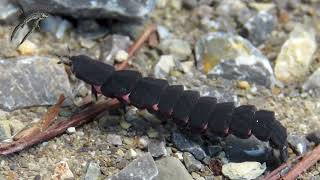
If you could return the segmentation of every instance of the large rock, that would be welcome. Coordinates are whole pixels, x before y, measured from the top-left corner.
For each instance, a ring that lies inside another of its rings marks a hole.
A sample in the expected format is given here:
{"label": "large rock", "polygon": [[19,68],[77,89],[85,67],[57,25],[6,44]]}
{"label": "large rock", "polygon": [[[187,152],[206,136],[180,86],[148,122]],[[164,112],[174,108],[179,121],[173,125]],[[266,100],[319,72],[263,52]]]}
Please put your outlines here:
{"label": "large rock", "polygon": [[296,82],[304,78],[308,72],[311,63],[313,59],[313,54],[315,53],[317,46],[315,37],[315,33],[311,27],[306,27],[299,25],[297,25],[294,30],[290,34],[289,39],[284,43],[278,56],[276,60],[275,67],[275,74],[277,78],[284,83],[288,84]]}
{"label": "large rock", "polygon": [[89,0],[67,0],[69,1],[61,0],[49,0],[45,1],[41,0],[17,0],[17,2],[21,4],[23,8],[27,11],[35,7],[46,10],[54,14],[60,14],[70,16],[77,18],[103,18],[130,19],[141,20],[150,13],[153,9],[155,5],[155,0]]}
{"label": "large rock", "polygon": [[147,180],[151,180],[158,175],[158,170],[154,161],[150,153],[146,153],[146,154],[138,158],[132,162],[126,167],[122,170],[115,176],[110,179],[115,180],[120,180],[129,179],[136,180],[140,179]]}
{"label": "large rock", "polygon": [[237,80],[246,80],[246,81],[269,87],[275,84],[275,80],[272,68],[268,59],[256,48],[247,40],[239,36],[227,33],[218,32],[207,34],[201,37],[198,41],[195,48],[196,54],[196,59],[198,63],[198,67],[204,72],[212,76],[220,76],[226,79]]}
{"label": "large rock", "polygon": [[54,104],[57,100],[60,94],[64,94],[66,96],[71,96],[71,89],[68,78],[63,66],[56,64],[57,60],[46,57],[30,57],[28,58],[24,58],[8,60],[0,60],[0,70],[1,74],[0,79],[0,108],[6,110],[12,110],[25,107]]}
{"label": "large rock", "polygon": [[156,164],[159,171],[159,174],[156,178],[155,176],[155,180],[166,180],[170,179],[179,180],[191,180],[193,179],[191,175],[189,174],[187,170],[181,162],[180,160],[174,157],[167,157],[160,160],[156,161]]}

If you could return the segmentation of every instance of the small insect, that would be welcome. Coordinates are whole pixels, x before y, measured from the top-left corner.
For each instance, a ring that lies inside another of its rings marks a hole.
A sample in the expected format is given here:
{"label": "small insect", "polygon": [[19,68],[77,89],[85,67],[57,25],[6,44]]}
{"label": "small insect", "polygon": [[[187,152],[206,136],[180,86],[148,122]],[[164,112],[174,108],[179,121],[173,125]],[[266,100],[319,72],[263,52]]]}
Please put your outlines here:
{"label": "small insect", "polygon": [[36,28],[39,28],[39,25],[40,21],[48,17],[49,15],[48,13],[44,12],[35,12],[26,16],[26,18],[20,23],[16,26],[12,32],[10,39],[12,41],[15,36],[18,32],[20,30],[26,25],[31,22],[31,28],[23,38],[21,42],[20,42],[18,46],[20,46],[28,37]]}
{"label": "small insect", "polygon": [[134,106],[140,109],[147,109],[150,113],[154,114],[164,121],[170,120],[174,122],[179,126],[189,130],[194,133],[201,134],[205,136],[215,134],[223,137],[232,134],[240,138],[248,138],[252,135],[262,141],[268,141],[272,147],[280,152],[280,159],[284,162],[287,158],[287,133],[286,129],[280,122],[276,120],[274,112],[266,110],[258,110],[254,105],[243,105],[236,107],[233,102],[217,102],[217,98],[206,96],[200,96],[199,92],[191,90],[184,90],[183,85],[169,85],[167,80],[148,77],[142,77],[140,72],[132,70],[123,70],[115,71],[113,66],[95,60],[85,55],[80,55],[76,56],[71,56],[67,61],[66,59],[59,62],[71,66],[72,71],[77,78],[91,85],[95,91],[102,94],[107,97],[116,98],[121,102]]}

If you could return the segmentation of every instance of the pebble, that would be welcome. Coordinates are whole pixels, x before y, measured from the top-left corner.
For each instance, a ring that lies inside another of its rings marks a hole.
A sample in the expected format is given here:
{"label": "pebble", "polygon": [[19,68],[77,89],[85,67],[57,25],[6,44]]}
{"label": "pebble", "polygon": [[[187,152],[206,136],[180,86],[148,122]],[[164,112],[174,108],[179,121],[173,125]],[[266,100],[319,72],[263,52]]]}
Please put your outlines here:
{"label": "pebble", "polygon": [[126,51],[132,43],[129,37],[128,36],[118,35],[109,35],[102,41],[101,46],[101,52],[100,57],[99,59],[103,60],[105,63],[112,64],[114,63],[115,57],[119,51]]}
{"label": "pebble", "polygon": [[120,126],[124,129],[125,129],[125,130],[130,128],[132,125],[129,123],[123,120],[120,122]]}
{"label": "pebble", "polygon": [[9,120],[0,120],[0,141],[6,140],[7,139],[11,137],[11,133],[10,122]]}
{"label": "pebble", "polygon": [[316,144],[320,144],[320,131],[318,130],[312,132],[308,134],[307,134],[306,138],[310,141]]}
{"label": "pebble", "polygon": [[238,88],[247,90],[250,89],[250,84],[246,81],[239,81],[238,80],[237,85]]}
{"label": "pebble", "polygon": [[122,140],[121,136],[114,134],[108,134],[107,137],[107,142],[113,145],[118,145],[116,146],[122,145]]}
{"label": "pebble", "polygon": [[302,135],[290,134],[289,136],[288,134],[287,140],[290,145],[292,145],[289,147],[293,148],[294,151],[299,155],[301,155],[307,152],[308,148],[309,142],[306,138],[306,137]]}
{"label": "pebble", "polygon": [[261,11],[255,16],[249,19],[244,25],[244,27],[246,31],[248,39],[252,42],[252,44],[256,45],[256,46],[261,44],[269,37],[275,26],[277,22],[277,21],[276,17],[269,13],[265,11]]}
{"label": "pebble", "polygon": [[224,150],[229,161],[236,162],[252,161],[265,162],[271,157],[270,151],[271,151],[270,147],[265,143],[259,140],[253,136],[247,139],[242,139],[237,137],[233,135],[229,135],[225,140],[225,143]]}
{"label": "pebble", "polygon": [[67,30],[71,29],[72,26],[70,22],[65,19],[63,19],[59,16],[49,16],[49,17],[41,21],[40,20],[41,31],[45,32],[49,32],[53,34],[57,39],[63,39],[65,35]]}
{"label": "pebble", "polygon": [[251,179],[255,179],[262,175],[266,169],[266,165],[264,164],[261,165],[259,162],[245,162],[241,163],[229,163],[222,166],[222,172],[223,174],[231,179],[246,179],[250,180]]}
{"label": "pebble", "polygon": [[159,173],[157,177],[155,177],[155,180],[166,180],[170,179],[179,180],[193,180],[192,176],[189,174],[187,170],[181,162],[180,160],[174,157],[166,157],[156,161],[156,164],[159,171]]}
{"label": "pebble", "polygon": [[303,85],[302,87],[305,91],[316,90],[320,90],[320,68],[318,68],[306,81]]}
{"label": "pebble", "polygon": [[310,64],[313,60],[313,56],[316,50],[317,46],[315,37],[315,33],[311,27],[307,27],[300,25],[296,25],[294,29],[290,34],[290,36],[282,46],[275,63],[275,68],[274,68],[277,79],[286,84],[294,83],[305,78],[305,77],[308,72]]}
{"label": "pebble", "polygon": [[130,148],[125,155],[125,158],[129,160],[132,159],[136,158],[137,154],[137,153],[134,149]]}
{"label": "pebble", "polygon": [[123,50],[119,50],[116,54],[115,56],[115,60],[118,62],[122,62],[128,60],[129,56],[127,52]]}
{"label": "pebble", "polygon": [[0,98],[0,108],[11,111],[20,108],[33,106],[50,105],[55,104],[60,95],[63,94],[67,97],[71,97],[72,92],[68,76],[65,71],[63,66],[57,64],[55,59],[44,57],[32,56],[34,57],[22,57],[18,59],[14,59],[0,60],[0,71],[2,74],[0,77]]}
{"label": "pebble", "polygon": [[138,144],[137,145],[140,149],[144,149],[147,148],[147,147],[149,143],[149,138],[147,136],[143,136],[138,139]]}
{"label": "pebble", "polygon": [[198,160],[202,160],[207,156],[205,152],[201,146],[188,138],[187,138],[183,135],[181,133],[173,132],[171,137],[172,139],[172,141],[176,148],[177,148],[182,151],[186,151],[189,152],[194,155],[194,157]]}
{"label": "pebble", "polygon": [[35,44],[28,40],[25,40],[18,48],[19,53],[22,55],[34,55],[37,51],[37,46]]}
{"label": "pebble", "polygon": [[158,174],[159,173],[155,163],[150,153],[147,153],[142,156],[138,158],[133,161],[127,166],[123,169],[116,175],[111,178],[111,180],[115,180],[134,179],[138,179],[151,180],[157,176]]}
{"label": "pebble", "polygon": [[204,35],[200,37],[196,44],[195,48],[197,65],[203,72],[208,74],[208,76],[220,77],[231,80],[244,80],[250,83],[254,83],[265,86],[269,87],[275,84],[275,79],[271,65],[268,59],[261,53],[259,49],[255,48],[249,41],[245,39],[240,36],[227,33],[217,32]]}
{"label": "pebble", "polygon": [[218,7],[216,9],[216,13],[221,16],[228,16],[236,18],[236,20],[242,24],[243,24],[248,21],[249,18],[253,16],[253,12],[247,7],[246,3],[240,0],[227,0],[223,1],[219,1]]}
{"label": "pebble", "polygon": [[172,55],[162,55],[157,63],[154,68],[154,75],[156,78],[160,78],[164,79],[165,78],[169,75],[170,72],[175,66],[174,56]]}
{"label": "pebble", "polygon": [[204,170],[204,167],[200,161],[196,160],[192,154],[188,152],[184,152],[186,153],[183,153],[183,157],[184,163],[189,172],[200,171]]}
{"label": "pebble", "polygon": [[67,133],[70,134],[74,134],[76,132],[76,128],[74,127],[70,127],[67,129]]}
{"label": "pebble", "polygon": [[68,163],[65,161],[60,161],[56,166],[54,170],[54,175],[52,177],[53,180],[70,179],[74,179],[74,176],[72,172],[69,167]]}
{"label": "pebble", "polygon": [[159,132],[152,128],[148,129],[147,133],[149,138],[157,138],[159,136]]}
{"label": "pebble", "polygon": [[46,1],[38,0],[18,0],[17,2],[21,4],[24,9],[33,9],[35,4],[39,6],[43,9],[50,9],[51,14],[61,14],[72,17],[81,19],[85,17],[85,18],[90,19],[104,19],[109,18],[120,19],[125,21],[134,20],[144,20],[146,16],[148,16],[155,7],[155,0],[146,0],[142,1],[138,0],[126,1],[126,4],[121,0],[105,1],[93,0],[80,3],[76,0],[65,1],[61,0],[50,0]]}
{"label": "pebble", "polygon": [[159,25],[157,27],[157,31],[160,41],[163,40],[171,38],[173,36],[170,32],[165,26]]}
{"label": "pebble", "polygon": [[166,145],[165,141],[160,140],[156,139],[154,139],[150,141],[148,145],[148,151],[152,156],[156,158],[159,157],[163,156],[167,156],[168,152],[167,154],[166,146],[164,145]]}
{"label": "pebble", "polygon": [[168,38],[170,39],[166,39],[160,42],[159,46],[163,53],[168,54],[172,54],[177,60],[181,61],[182,60],[186,60],[190,55],[191,57],[192,52],[190,44],[186,41],[180,39],[176,39]]}
{"label": "pebble", "polygon": [[98,180],[100,175],[101,175],[100,167],[98,163],[94,163],[90,162],[87,168],[86,174],[84,178],[86,180]]}

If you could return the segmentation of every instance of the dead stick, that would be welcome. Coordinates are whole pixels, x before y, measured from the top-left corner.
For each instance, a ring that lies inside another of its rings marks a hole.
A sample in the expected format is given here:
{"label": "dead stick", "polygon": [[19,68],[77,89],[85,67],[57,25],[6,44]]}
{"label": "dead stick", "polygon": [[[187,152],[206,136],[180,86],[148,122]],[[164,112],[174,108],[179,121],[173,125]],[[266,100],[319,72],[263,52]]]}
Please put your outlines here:
{"label": "dead stick", "polygon": [[63,121],[46,130],[46,131],[41,132],[38,134],[27,140],[27,139],[23,138],[23,139],[4,146],[0,146],[0,153],[1,155],[5,155],[20,151],[35,144],[52,139],[53,138],[64,133],[69,127],[74,127],[79,126],[91,120],[99,114],[111,108],[117,108],[119,103],[115,100],[110,100],[104,102],[100,104],[96,104],[88,109],[83,111],[82,112],[78,114],[73,116],[70,120]]}
{"label": "dead stick", "polygon": [[39,122],[35,124],[30,128],[24,130],[15,135],[13,139],[16,141],[17,140],[28,137],[33,136],[44,130],[45,130],[53,123],[55,118],[58,116],[61,106],[65,99],[64,95],[60,95],[60,96],[57,102],[54,106],[50,107],[48,111],[42,118]]}
{"label": "dead stick", "polygon": [[297,178],[300,174],[304,172],[315,164],[320,160],[320,145],[319,145],[309,153],[295,166],[291,169],[287,175],[282,178],[285,180],[292,180]]}

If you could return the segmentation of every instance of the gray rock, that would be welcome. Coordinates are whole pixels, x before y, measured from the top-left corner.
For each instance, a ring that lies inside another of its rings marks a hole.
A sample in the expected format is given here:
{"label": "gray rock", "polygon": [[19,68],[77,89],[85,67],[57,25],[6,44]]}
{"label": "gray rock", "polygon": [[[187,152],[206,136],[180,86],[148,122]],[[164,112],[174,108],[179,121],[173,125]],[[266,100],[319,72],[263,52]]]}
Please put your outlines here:
{"label": "gray rock", "polygon": [[264,142],[260,141],[252,135],[249,139],[244,139],[238,138],[232,135],[230,135],[226,138],[225,143],[225,145],[224,149],[226,154],[226,157],[232,162],[238,162],[251,161],[264,162],[268,161],[269,158],[271,154],[271,148]]}
{"label": "gray rock", "polygon": [[162,51],[167,54],[171,54],[175,56],[177,60],[185,60],[190,56],[192,52],[190,44],[186,41],[185,41],[178,39],[173,39],[169,38],[171,39],[166,39],[160,42],[159,46]]}
{"label": "gray rock", "polygon": [[172,55],[162,55],[157,63],[154,68],[154,74],[156,78],[161,78],[165,79],[173,68],[176,66],[174,58]]}
{"label": "gray rock", "polygon": [[314,131],[308,134],[307,134],[306,138],[310,141],[315,143],[316,144],[320,144],[320,131],[318,130],[316,131]]}
{"label": "gray rock", "polygon": [[221,146],[217,145],[210,145],[208,146],[207,147],[207,151],[209,155],[209,156],[214,157],[212,156],[217,156],[223,149]]}
{"label": "gray rock", "polygon": [[247,40],[239,36],[231,34],[218,32],[216,33],[210,33],[203,36],[199,39],[197,43],[195,48],[196,54],[196,59],[198,63],[198,66],[203,72],[208,73],[209,76],[222,77],[227,79],[238,80],[243,80],[265,86],[269,87],[275,84],[275,79],[272,68],[268,59],[256,48]]}
{"label": "gray rock", "polygon": [[122,145],[122,140],[121,136],[114,134],[108,134],[107,137],[107,142],[114,145]]}
{"label": "gray rock", "polygon": [[75,17],[76,18],[99,18],[97,19],[106,18],[126,19],[143,20],[153,9],[155,5],[155,0],[94,0],[90,1],[84,0],[71,0],[67,1],[61,0],[50,0],[46,1],[38,0],[19,0],[16,2],[20,3],[25,10],[33,9],[33,7],[40,7],[43,9],[45,9],[54,14],[58,14]]}
{"label": "gray rock", "polygon": [[189,172],[199,171],[204,169],[204,167],[202,163],[194,158],[194,157],[191,153],[187,152],[185,152],[184,154],[183,152],[183,157],[184,163]]}
{"label": "gray rock", "polygon": [[100,175],[101,175],[100,167],[99,164],[95,163],[89,163],[86,173],[85,178],[83,179],[88,180],[98,180]]}
{"label": "gray rock", "polygon": [[183,135],[180,133],[173,132],[171,138],[172,136],[172,141],[175,146],[180,150],[189,152],[194,155],[194,157],[198,160],[202,160],[207,156],[205,152],[201,146],[193,141],[187,138]]}
{"label": "gray rock", "polygon": [[166,149],[165,142],[161,140],[153,139],[155,140],[151,140],[148,144],[148,151],[153,157],[157,157],[166,156],[168,154]]}
{"label": "gray rock", "polygon": [[9,23],[14,21],[17,17],[20,11],[18,7],[14,5],[7,0],[1,0],[0,3],[0,23]]}
{"label": "gray rock", "polygon": [[245,179],[249,180],[252,179],[256,179],[263,174],[266,169],[266,164],[261,164],[258,162],[244,162],[242,163],[229,163],[222,166],[222,172],[223,174],[231,179]]}
{"label": "gray rock", "polygon": [[157,177],[155,177],[155,180],[166,180],[170,179],[179,180],[191,180],[193,179],[179,159],[178,159],[174,157],[167,157],[157,161],[156,160],[156,164],[159,171],[159,173]]}
{"label": "gray rock", "polygon": [[247,35],[249,40],[255,45],[259,45],[261,44],[268,38],[275,26],[277,21],[276,17],[269,13],[264,11],[262,11],[255,16],[249,19],[248,22],[245,23],[244,27],[246,30]]}
{"label": "gray rock", "polygon": [[164,26],[158,25],[157,28],[157,32],[159,36],[159,39],[162,40],[167,39],[172,37],[172,35],[168,29]]}
{"label": "gray rock", "polygon": [[303,85],[303,89],[306,91],[315,90],[320,90],[320,68],[318,68],[307,80]]}
{"label": "gray rock", "polygon": [[102,44],[101,47],[101,52],[100,57],[99,59],[107,63],[112,64],[114,63],[114,59],[117,52],[121,50],[125,50],[126,51],[128,49],[132,42],[131,42],[129,37],[128,36],[116,35],[112,35],[108,36],[104,39]]}
{"label": "gray rock", "polygon": [[297,82],[305,77],[309,70],[309,67],[314,58],[313,57],[314,53],[316,52],[317,44],[315,36],[315,32],[312,28],[308,26],[296,25],[294,29],[290,34],[290,36],[281,48],[281,50],[276,60],[274,71],[277,78],[282,82],[286,84]]}
{"label": "gray rock", "polygon": [[123,180],[127,179],[136,180],[151,180],[157,176],[159,172],[158,171],[157,167],[150,153],[146,153],[146,154],[140,157],[133,161],[126,167],[122,170],[115,176],[110,179],[113,180]]}
{"label": "gray rock", "polygon": [[25,107],[55,104],[60,94],[71,97],[71,88],[69,82],[68,76],[65,71],[63,66],[57,64],[55,59],[53,59],[46,57],[30,57],[28,58],[23,58],[7,60],[0,60],[0,71],[2,74],[0,77],[1,88],[0,86],[0,108],[7,110],[12,110]]}
{"label": "gray rock", "polygon": [[64,36],[66,31],[72,27],[71,23],[68,21],[58,16],[49,16],[49,17],[45,19],[40,22],[41,30],[45,32],[49,32],[53,34],[58,39],[62,39]]}
{"label": "gray rock", "polygon": [[307,152],[308,147],[309,143],[305,136],[301,135],[296,135],[290,134],[289,136],[288,134],[287,140],[290,145],[292,145],[289,147],[293,148],[293,149],[297,154],[301,155]]}

